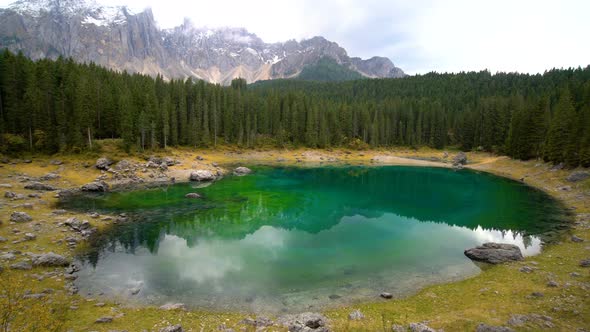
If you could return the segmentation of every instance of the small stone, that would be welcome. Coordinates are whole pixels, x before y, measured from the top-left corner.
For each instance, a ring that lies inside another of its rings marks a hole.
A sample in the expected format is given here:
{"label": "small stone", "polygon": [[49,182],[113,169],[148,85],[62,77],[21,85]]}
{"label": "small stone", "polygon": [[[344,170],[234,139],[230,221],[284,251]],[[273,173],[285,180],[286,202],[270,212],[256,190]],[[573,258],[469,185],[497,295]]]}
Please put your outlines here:
{"label": "small stone", "polygon": [[30,270],[32,269],[32,265],[30,262],[26,261],[22,261],[11,265],[10,268],[14,270]]}
{"label": "small stone", "polygon": [[584,242],[584,239],[581,238],[575,235],[572,235],[571,240],[572,242],[579,243]]}
{"label": "small stone", "polygon": [[170,326],[162,328],[159,332],[182,332],[184,331],[181,325],[173,325],[175,326]]}
{"label": "small stone", "polygon": [[191,181],[196,181],[200,182],[209,181],[213,181],[217,178],[216,177],[211,171],[205,170],[199,170],[191,172],[189,179]]}
{"label": "small stone", "polygon": [[571,274],[570,272],[570,276],[575,278],[580,277],[581,277],[581,274],[576,272],[572,272]]}
{"label": "small stone", "polygon": [[111,160],[111,159],[103,157],[98,159],[95,164],[95,167],[100,170],[107,170],[109,167],[111,165],[115,162]]}
{"label": "small stone", "polygon": [[364,314],[358,309],[357,309],[348,314],[348,318],[351,320],[361,320],[365,318]]}
{"label": "small stone", "polygon": [[340,299],[341,297],[342,296],[335,294],[331,294],[333,295],[329,295],[329,299],[334,300]]}
{"label": "small stone", "polygon": [[514,330],[510,328],[501,326],[493,326],[482,323],[481,323],[476,327],[476,332],[514,332]]}
{"label": "small stone", "polygon": [[11,214],[10,221],[20,223],[32,221],[33,219],[31,216],[24,212],[14,212]]}
{"label": "small stone", "polygon": [[181,303],[168,303],[161,306],[160,307],[161,310],[186,310],[186,308],[185,304]]}
{"label": "small stone", "polygon": [[508,321],[507,324],[513,326],[523,326],[529,320],[527,316],[519,314],[514,314],[516,315],[512,315]]}
{"label": "small stone", "polygon": [[582,267],[590,267],[590,259],[585,259],[579,262],[581,263],[579,265]]}
{"label": "small stone", "polygon": [[93,306],[98,307],[104,307],[105,305],[105,303],[100,302],[98,303],[97,303]]}
{"label": "small stone", "polygon": [[549,287],[555,288],[560,286],[559,285],[557,282],[556,282],[552,280],[548,282],[547,285]]}
{"label": "small stone", "polygon": [[394,296],[390,293],[386,292],[382,292],[380,295],[381,298],[388,299],[392,299],[393,297]]}
{"label": "small stone", "polygon": [[39,182],[33,182],[31,183],[26,185],[24,188],[29,190],[46,191],[53,191],[57,190],[57,188],[53,186]]}
{"label": "small stone", "polygon": [[105,316],[96,320],[95,323],[99,324],[110,323],[113,321],[113,317],[109,316]]}
{"label": "small stone", "polygon": [[525,273],[531,273],[535,270],[534,269],[528,266],[524,266],[520,268],[519,271]]}
{"label": "small stone", "polygon": [[392,327],[392,331],[395,332],[407,332],[407,328],[404,326],[396,324],[393,324]]}
{"label": "small stone", "polygon": [[24,241],[32,241],[36,239],[38,237],[35,234],[31,233],[25,233],[24,239],[26,240]]}
{"label": "small stone", "polygon": [[539,298],[544,297],[544,294],[541,292],[535,292],[531,293],[531,296],[534,297]]}
{"label": "small stone", "polygon": [[430,327],[423,323],[411,323],[409,326],[410,331],[415,332],[436,332],[438,331]]}

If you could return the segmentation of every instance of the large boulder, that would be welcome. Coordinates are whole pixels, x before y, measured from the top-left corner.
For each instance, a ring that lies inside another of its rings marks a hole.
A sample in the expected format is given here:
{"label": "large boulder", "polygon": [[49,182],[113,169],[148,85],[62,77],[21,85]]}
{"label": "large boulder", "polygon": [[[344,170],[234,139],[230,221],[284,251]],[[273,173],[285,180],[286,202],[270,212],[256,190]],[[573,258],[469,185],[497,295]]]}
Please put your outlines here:
{"label": "large boulder", "polygon": [[89,192],[107,192],[109,188],[108,184],[102,181],[96,181],[83,185],[81,188],[82,191]]}
{"label": "large boulder", "polygon": [[24,212],[16,212],[16,211],[12,213],[10,217],[10,221],[18,223],[28,222],[33,220],[33,218],[28,214]]}
{"label": "large boulder", "polygon": [[577,182],[582,181],[590,177],[590,173],[589,172],[581,171],[576,171],[572,173],[565,179],[569,182]]}
{"label": "large boulder", "polygon": [[467,158],[466,154],[463,152],[459,152],[458,154],[453,157],[453,165],[455,166],[459,166],[466,165],[468,161]]}
{"label": "large boulder", "polygon": [[307,312],[295,315],[286,315],[278,319],[278,323],[283,326],[288,328],[288,330],[293,332],[314,331],[318,331],[325,332],[329,331],[328,327],[327,329],[328,321],[326,317],[318,313]]}
{"label": "large boulder", "polygon": [[97,160],[95,164],[95,167],[100,170],[108,170],[109,167],[115,162],[110,159],[105,157],[102,157]]}
{"label": "large boulder", "polygon": [[511,244],[490,243],[486,243],[482,245],[474,248],[465,250],[464,254],[472,260],[494,264],[498,264],[513,261],[518,261],[523,260],[523,256],[519,247]]}
{"label": "large boulder", "polygon": [[209,181],[213,181],[217,178],[216,177],[214,173],[208,170],[198,170],[191,172],[189,180],[191,181],[196,181],[200,182]]}
{"label": "large boulder", "polygon": [[24,188],[29,190],[48,191],[53,191],[57,190],[57,188],[53,186],[39,182],[34,182],[27,184]]}
{"label": "large boulder", "polygon": [[35,255],[33,258],[33,266],[56,267],[64,267],[70,265],[70,260],[60,255],[51,252],[46,254]]}
{"label": "large boulder", "polygon": [[234,175],[241,176],[247,175],[253,172],[252,171],[252,170],[246,167],[238,167],[233,171]]}

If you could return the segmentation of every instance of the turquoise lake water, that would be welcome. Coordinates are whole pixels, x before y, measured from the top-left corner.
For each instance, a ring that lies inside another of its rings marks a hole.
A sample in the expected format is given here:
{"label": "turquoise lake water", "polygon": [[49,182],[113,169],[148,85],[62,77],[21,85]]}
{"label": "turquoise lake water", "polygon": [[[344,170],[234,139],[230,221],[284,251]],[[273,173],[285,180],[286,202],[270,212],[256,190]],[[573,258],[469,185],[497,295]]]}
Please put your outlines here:
{"label": "turquoise lake water", "polygon": [[[342,167],[296,168],[254,167],[254,173],[245,177],[230,176],[210,185],[187,183],[149,189],[74,198],[61,204],[67,208],[105,213],[126,213],[135,221],[119,225],[95,238],[90,250],[80,255],[82,270],[77,281],[82,294],[102,295],[139,303],[159,305],[169,302],[181,302],[197,308],[267,312],[312,310],[364,301],[379,300],[378,295],[384,291],[400,296],[410,294],[426,285],[460,279],[480,273],[480,268],[463,255],[464,249],[488,242],[512,243],[520,246],[526,256],[540,252],[543,241],[559,232],[568,221],[561,206],[545,194],[514,181],[466,170],[456,172],[448,169],[391,166],[387,167]],[[204,197],[196,200],[183,197],[192,191]]]}

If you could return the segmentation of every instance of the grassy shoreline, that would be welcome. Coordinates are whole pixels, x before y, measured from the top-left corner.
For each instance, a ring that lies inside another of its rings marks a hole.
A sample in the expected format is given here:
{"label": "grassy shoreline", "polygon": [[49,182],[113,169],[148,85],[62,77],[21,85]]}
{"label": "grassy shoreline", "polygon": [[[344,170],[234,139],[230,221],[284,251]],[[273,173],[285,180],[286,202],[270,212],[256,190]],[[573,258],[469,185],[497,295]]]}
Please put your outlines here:
{"label": "grassy shoreline", "polygon": [[[550,324],[532,320],[519,327],[511,327],[516,330],[535,330],[539,329],[573,331],[580,328],[590,329],[590,276],[587,269],[578,267],[579,260],[590,257],[590,180],[574,184],[566,183],[565,178],[571,171],[563,170],[551,171],[549,165],[537,161],[521,162],[484,153],[469,153],[469,168],[518,180],[545,191],[573,210],[578,221],[572,228],[572,233],[588,241],[577,244],[566,238],[560,243],[549,246],[538,256],[527,258],[524,262],[492,267],[475,277],[451,283],[428,286],[414,295],[400,299],[375,301],[326,311],[326,315],[331,321],[332,331],[391,330],[391,325],[427,321],[432,328],[443,328],[447,331],[473,331],[480,322],[504,326],[513,314],[551,316]],[[30,290],[35,295],[50,287],[53,291],[42,299],[23,299],[14,326],[23,326],[25,330],[33,330],[29,317],[37,317],[42,326],[39,330],[71,330],[75,331],[144,330],[157,331],[166,325],[181,324],[186,331],[215,331],[221,325],[238,330],[246,326],[238,323],[248,314],[235,312],[181,311],[167,311],[152,307],[137,308],[97,298],[65,295],[63,269],[34,268],[29,271],[14,271],[7,269],[2,273],[2,284],[17,290]],[[408,149],[355,151],[341,149],[329,150],[252,150],[240,151],[230,147],[214,150],[173,149],[158,154],[164,156],[171,156],[182,163],[168,170],[167,176],[182,179],[193,169],[216,169],[213,165],[257,163],[287,165],[321,165],[342,164],[365,165],[401,165],[447,167],[453,154],[445,158],[444,151],[428,149],[412,150]],[[0,244],[1,252],[19,250],[17,261],[23,258],[26,252],[52,252],[69,256],[73,254],[63,240],[70,234],[55,224],[73,216],[89,221],[99,229],[111,226],[111,222],[70,212],[60,217],[52,214],[56,201],[54,192],[43,192],[40,197],[19,201],[2,200],[0,233],[7,241]],[[93,167],[96,156],[35,157],[31,163],[4,164],[0,169],[0,183],[13,186],[2,190],[26,195],[33,192],[24,189],[23,177],[39,177],[52,172],[59,174],[61,178],[46,182],[62,188],[78,187],[95,179],[102,174]],[[144,156],[128,156],[113,148],[106,147],[102,154],[117,160],[125,159],[145,163]],[[11,211],[27,211],[33,218],[32,222],[21,224],[10,224],[8,220]],[[354,309],[360,309],[366,317],[360,321],[350,321],[347,314]],[[16,243],[28,232],[36,232],[37,240]],[[114,317],[113,323],[95,325],[94,320],[104,316]],[[523,273],[518,270],[525,265],[535,268],[533,273]],[[560,287],[547,287],[548,280],[556,281]],[[532,292],[542,292],[545,296],[536,298],[530,296]],[[24,203],[33,203],[32,209],[17,206]],[[51,159],[59,159],[63,164],[50,163]],[[579,277],[571,277],[571,272],[580,273]],[[570,185],[569,191],[557,189]],[[146,172],[145,181],[153,181]],[[14,262],[0,262],[6,266]],[[51,306],[59,309],[51,312]],[[269,330],[281,330],[275,326]]]}

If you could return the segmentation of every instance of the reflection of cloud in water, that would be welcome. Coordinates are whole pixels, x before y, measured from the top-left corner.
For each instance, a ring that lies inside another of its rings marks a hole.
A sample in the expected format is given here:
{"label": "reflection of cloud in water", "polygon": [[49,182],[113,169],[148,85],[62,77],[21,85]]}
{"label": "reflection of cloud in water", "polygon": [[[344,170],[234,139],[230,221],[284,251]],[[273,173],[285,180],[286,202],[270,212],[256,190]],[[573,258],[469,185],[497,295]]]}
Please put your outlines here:
{"label": "reflection of cloud in water", "polygon": [[539,254],[541,251],[541,239],[537,237],[523,237],[522,234],[517,233],[510,230],[506,231],[492,230],[486,230],[479,226],[474,230],[467,230],[476,238],[478,242],[484,243],[491,242],[513,244],[519,246],[522,251],[523,255],[528,256]]}
{"label": "reflection of cloud in water", "polygon": [[247,263],[244,256],[247,251],[254,252],[267,258],[276,258],[280,249],[284,247],[285,240],[289,232],[269,226],[263,226],[254,233],[247,236],[241,240],[201,239],[195,246],[189,247],[186,240],[176,236],[168,235],[161,241],[158,256],[161,260],[179,262],[176,266],[180,278],[191,280],[201,283],[207,281],[221,280],[227,273],[241,271]]}

